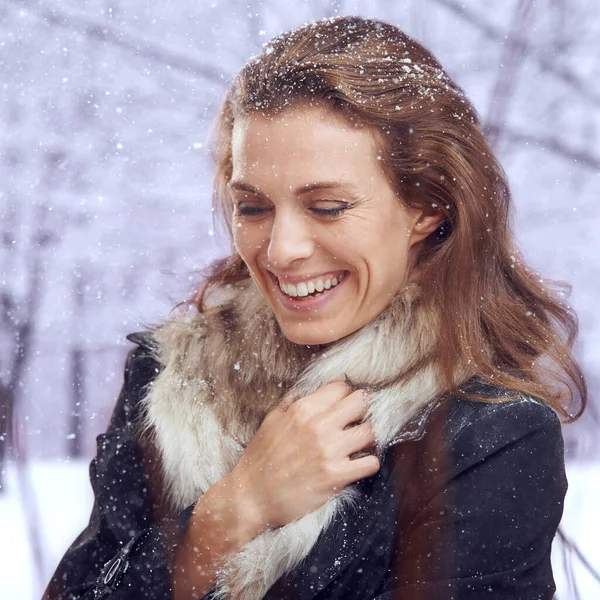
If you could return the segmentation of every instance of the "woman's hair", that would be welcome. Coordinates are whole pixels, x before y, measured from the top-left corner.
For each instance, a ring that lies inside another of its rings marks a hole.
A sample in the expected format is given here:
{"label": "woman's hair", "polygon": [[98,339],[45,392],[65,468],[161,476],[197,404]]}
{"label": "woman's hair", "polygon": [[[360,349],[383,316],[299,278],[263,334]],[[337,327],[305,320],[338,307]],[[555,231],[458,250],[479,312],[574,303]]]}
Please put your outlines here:
{"label": "woman's hair", "polygon": [[[213,138],[213,155],[216,166],[213,199],[214,214],[222,220],[232,240],[232,203],[227,185],[232,175],[231,139],[234,119],[253,113],[271,115],[293,106],[315,103],[325,106],[344,119],[370,127],[379,143],[382,165],[401,202],[429,213],[439,210],[444,217],[439,228],[424,241],[415,265],[419,267],[423,301],[441,323],[437,336],[437,358],[440,374],[450,391],[469,398],[484,399],[458,389],[453,377],[456,365],[466,365],[485,382],[544,400],[569,422],[582,414],[587,398],[586,382],[571,350],[578,331],[578,318],[563,299],[567,285],[544,281],[523,260],[515,246],[510,223],[510,194],[505,176],[483,134],[476,111],[457,84],[453,82],[431,53],[396,27],[380,21],[355,17],[342,17],[311,23],[276,37],[243,67],[228,91],[217,120]],[[210,265],[195,303],[202,312],[208,288],[245,279],[250,272],[232,246],[232,255]],[[580,401],[578,412],[568,411],[576,395]],[[558,292],[550,292],[548,282],[557,287]]]}

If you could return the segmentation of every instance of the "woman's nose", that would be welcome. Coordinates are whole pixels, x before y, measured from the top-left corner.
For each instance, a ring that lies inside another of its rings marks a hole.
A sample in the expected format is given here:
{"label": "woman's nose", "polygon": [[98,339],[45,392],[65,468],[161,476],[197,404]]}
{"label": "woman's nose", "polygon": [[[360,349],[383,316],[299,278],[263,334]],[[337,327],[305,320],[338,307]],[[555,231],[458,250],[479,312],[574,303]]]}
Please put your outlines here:
{"label": "woman's nose", "polygon": [[281,268],[299,259],[306,259],[312,255],[314,248],[315,240],[307,218],[303,215],[292,215],[279,213],[274,219],[269,241],[267,256],[270,263]]}

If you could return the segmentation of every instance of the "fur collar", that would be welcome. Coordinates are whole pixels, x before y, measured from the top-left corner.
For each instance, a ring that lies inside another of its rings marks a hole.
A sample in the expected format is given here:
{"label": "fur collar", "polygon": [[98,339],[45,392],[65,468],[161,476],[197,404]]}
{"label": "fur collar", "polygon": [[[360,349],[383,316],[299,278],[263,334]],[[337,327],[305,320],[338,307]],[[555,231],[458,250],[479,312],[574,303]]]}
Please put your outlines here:
{"label": "fur collar", "polygon": [[[419,414],[424,414],[443,394],[435,368],[434,335],[437,317],[424,311],[416,284],[408,285],[378,317],[358,331],[320,351],[291,343],[282,333],[270,308],[252,279],[219,290],[223,297],[213,309],[203,313],[195,311],[175,317],[153,332],[157,342],[156,357],[164,367],[144,399],[144,426],[152,433],[153,443],[159,454],[170,510],[179,511],[193,503],[212,485],[230,472],[267,413],[285,396],[294,400],[312,393],[329,382],[345,378],[353,388],[371,388],[373,395],[367,417],[373,424],[377,442],[377,452],[381,455]],[[311,551],[319,536],[338,514],[361,496],[354,486],[349,486],[319,509],[284,527],[263,532],[245,546],[240,553],[228,557],[217,582],[215,599],[261,600],[277,579],[294,568]],[[457,386],[466,381],[468,373],[456,373]]]}

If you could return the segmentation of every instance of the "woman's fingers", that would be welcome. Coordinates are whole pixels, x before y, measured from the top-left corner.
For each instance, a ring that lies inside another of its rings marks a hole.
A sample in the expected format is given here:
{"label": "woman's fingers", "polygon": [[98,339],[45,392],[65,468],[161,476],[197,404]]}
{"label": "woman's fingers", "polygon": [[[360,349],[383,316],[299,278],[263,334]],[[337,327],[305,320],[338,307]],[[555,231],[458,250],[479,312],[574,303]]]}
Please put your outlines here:
{"label": "woman's fingers", "polygon": [[285,412],[291,408],[300,412],[305,415],[307,419],[330,411],[353,391],[344,381],[335,381],[321,387],[313,393],[294,401],[288,398],[284,397],[278,405],[278,409]]}
{"label": "woman's fingers", "polygon": [[328,417],[332,425],[343,429],[353,423],[361,421],[367,413],[369,406],[369,394],[366,390],[360,389],[351,393],[344,398],[340,399],[332,408]]}
{"label": "woman's fingers", "polygon": [[349,428],[342,432],[339,442],[339,449],[342,455],[347,456],[373,446],[376,442],[376,440],[372,424],[368,421]]}
{"label": "woman's fingers", "polygon": [[348,461],[343,468],[343,471],[341,475],[345,481],[345,485],[348,485],[364,478],[373,476],[380,470],[380,462],[378,457],[374,455],[367,455],[367,456],[353,460]]}

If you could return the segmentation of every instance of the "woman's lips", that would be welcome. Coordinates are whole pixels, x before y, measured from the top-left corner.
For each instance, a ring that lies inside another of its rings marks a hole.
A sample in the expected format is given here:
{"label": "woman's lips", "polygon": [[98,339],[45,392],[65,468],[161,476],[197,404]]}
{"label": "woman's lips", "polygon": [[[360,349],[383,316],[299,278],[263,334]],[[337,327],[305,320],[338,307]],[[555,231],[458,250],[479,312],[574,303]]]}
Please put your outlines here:
{"label": "woman's lips", "polygon": [[350,276],[349,272],[345,270],[343,280],[335,286],[316,295],[311,295],[303,297],[290,297],[281,290],[277,279],[271,272],[269,275],[273,283],[277,295],[281,303],[286,309],[301,312],[315,312],[337,297],[339,288],[343,287]]}

